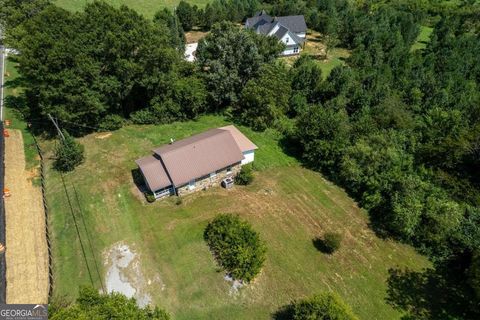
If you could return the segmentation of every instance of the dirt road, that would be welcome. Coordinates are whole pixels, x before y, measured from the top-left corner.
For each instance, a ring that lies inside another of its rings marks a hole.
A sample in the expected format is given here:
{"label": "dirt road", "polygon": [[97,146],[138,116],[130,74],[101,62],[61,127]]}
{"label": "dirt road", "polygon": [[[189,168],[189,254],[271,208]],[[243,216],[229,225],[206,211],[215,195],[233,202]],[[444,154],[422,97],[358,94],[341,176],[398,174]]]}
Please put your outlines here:
{"label": "dirt road", "polygon": [[30,303],[34,304],[47,303],[48,297],[48,256],[45,231],[45,218],[40,187],[33,186],[25,169],[25,158],[22,133],[18,130],[9,130],[10,137],[5,138],[5,187],[10,190],[12,196],[5,198],[6,240],[6,279],[7,283],[6,294],[7,303]]}

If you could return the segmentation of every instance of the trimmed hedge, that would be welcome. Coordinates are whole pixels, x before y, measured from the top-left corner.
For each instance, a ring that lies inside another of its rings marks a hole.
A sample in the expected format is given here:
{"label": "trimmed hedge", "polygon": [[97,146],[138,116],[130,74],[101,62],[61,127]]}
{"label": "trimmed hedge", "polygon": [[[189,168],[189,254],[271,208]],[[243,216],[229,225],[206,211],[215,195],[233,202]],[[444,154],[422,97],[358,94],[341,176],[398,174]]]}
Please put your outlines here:
{"label": "trimmed hedge", "polygon": [[242,220],[236,215],[220,214],[213,220],[207,226],[204,233],[204,238],[214,255],[217,261],[234,279],[238,279],[249,283],[260,271],[264,263],[266,250],[265,244],[261,240],[258,233],[252,229],[251,225],[247,222]]}

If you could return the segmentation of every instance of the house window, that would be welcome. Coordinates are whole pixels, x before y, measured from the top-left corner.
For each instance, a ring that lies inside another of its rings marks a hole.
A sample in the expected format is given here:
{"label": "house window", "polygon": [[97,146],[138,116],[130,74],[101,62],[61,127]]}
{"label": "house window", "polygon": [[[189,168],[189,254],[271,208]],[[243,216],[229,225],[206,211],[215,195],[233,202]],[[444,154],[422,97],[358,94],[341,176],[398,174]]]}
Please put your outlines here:
{"label": "house window", "polygon": [[286,43],[288,43],[289,42],[289,38],[287,37],[286,39]]}
{"label": "house window", "polygon": [[195,179],[194,179],[190,181],[188,185],[189,190],[191,190],[195,189]]}
{"label": "house window", "polygon": [[298,47],[294,47],[293,51],[294,53],[298,53],[299,51]]}

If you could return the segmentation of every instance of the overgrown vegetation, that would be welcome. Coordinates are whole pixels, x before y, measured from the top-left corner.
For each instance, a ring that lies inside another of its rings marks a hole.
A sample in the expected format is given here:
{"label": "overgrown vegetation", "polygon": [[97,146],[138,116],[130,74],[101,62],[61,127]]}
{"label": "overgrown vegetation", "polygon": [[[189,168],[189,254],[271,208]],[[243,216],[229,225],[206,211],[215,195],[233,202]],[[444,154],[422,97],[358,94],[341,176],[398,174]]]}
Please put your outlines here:
{"label": "overgrown vegetation", "polygon": [[205,230],[204,237],[211,250],[218,262],[233,278],[247,282],[251,282],[261,270],[265,261],[266,246],[248,222],[241,220],[237,215],[221,214],[208,224]]}
{"label": "overgrown vegetation", "polygon": [[71,303],[61,298],[55,298],[49,305],[49,319],[57,320],[70,319],[93,319],[104,320],[117,318],[120,316],[124,319],[155,320],[169,320],[171,316],[165,311],[157,307],[152,309],[148,306],[144,308],[139,307],[135,299],[127,297],[119,293],[115,293],[102,294],[92,287],[80,287],[79,296],[75,302]]}
{"label": "overgrown vegetation", "polygon": [[253,168],[252,164],[246,164],[248,165],[243,165],[240,171],[235,177],[235,183],[241,185],[248,185],[252,183],[254,177],[253,176]]}

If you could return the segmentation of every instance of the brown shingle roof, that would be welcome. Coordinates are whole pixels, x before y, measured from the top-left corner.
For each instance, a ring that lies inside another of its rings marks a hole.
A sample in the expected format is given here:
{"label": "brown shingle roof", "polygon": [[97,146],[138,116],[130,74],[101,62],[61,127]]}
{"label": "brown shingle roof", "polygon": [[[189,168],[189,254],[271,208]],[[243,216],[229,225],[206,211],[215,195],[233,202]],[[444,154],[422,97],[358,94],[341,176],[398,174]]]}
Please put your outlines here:
{"label": "brown shingle roof", "polygon": [[226,130],[230,132],[242,152],[259,149],[258,148],[252,141],[251,141],[233,125],[230,125],[219,128],[219,129]]}
{"label": "brown shingle roof", "polygon": [[161,160],[154,156],[148,156],[139,159],[135,161],[139,167],[142,172],[151,191],[156,191],[171,185],[172,184],[161,162]]}
{"label": "brown shingle roof", "polygon": [[212,129],[205,132],[175,142],[171,144],[162,146],[153,150],[154,153],[160,156],[174,185],[178,187],[183,185],[194,179],[201,177],[239,162],[243,159],[243,154],[229,130],[216,129]]}

